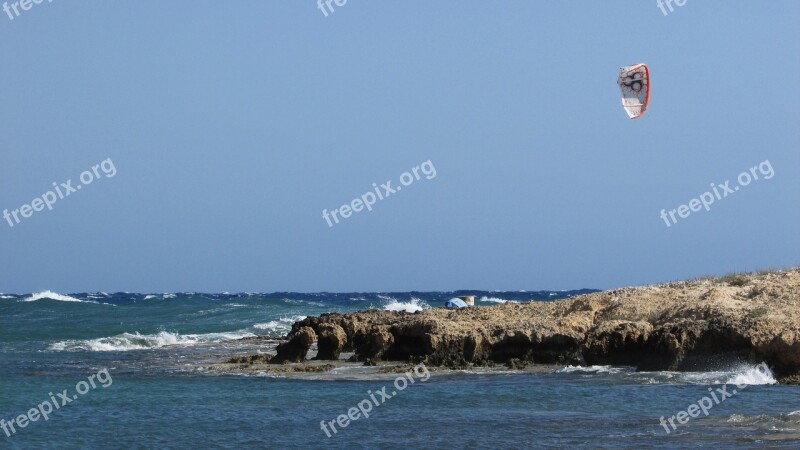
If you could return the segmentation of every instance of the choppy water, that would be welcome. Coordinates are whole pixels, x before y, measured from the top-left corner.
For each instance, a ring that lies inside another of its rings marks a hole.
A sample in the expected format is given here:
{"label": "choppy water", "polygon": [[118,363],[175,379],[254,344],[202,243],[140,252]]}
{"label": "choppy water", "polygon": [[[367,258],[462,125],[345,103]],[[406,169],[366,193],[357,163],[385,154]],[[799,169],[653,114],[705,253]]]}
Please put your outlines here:
{"label": "choppy water", "polygon": [[[105,388],[100,384],[52,414],[8,435],[0,428],[0,448],[186,448],[190,447],[285,448],[347,447],[352,448],[555,448],[572,447],[597,448],[800,448],[800,388],[776,385],[771,373],[738,363],[703,373],[639,372],[627,367],[546,367],[524,372],[492,370],[434,372],[428,380],[417,382],[328,438],[319,421],[332,421],[386,385],[393,392],[396,374],[383,374],[367,369],[337,369],[335,376],[292,377],[227,375],[203,370],[203,366],[232,356],[264,349],[238,338],[260,335],[282,337],[299,318],[334,311],[343,312],[369,308],[412,310],[440,306],[455,293],[348,294],[121,294],[89,293],[65,295],[49,292],[30,295],[0,295],[0,419],[9,422],[66,389],[73,394],[78,383],[106,368],[113,381]],[[671,417],[719,389],[736,390],[735,384],[750,385],[708,409],[709,415],[693,418],[668,434],[658,420],[662,416]],[[499,301],[542,301],[574,294],[570,292],[473,292],[483,306]]]}

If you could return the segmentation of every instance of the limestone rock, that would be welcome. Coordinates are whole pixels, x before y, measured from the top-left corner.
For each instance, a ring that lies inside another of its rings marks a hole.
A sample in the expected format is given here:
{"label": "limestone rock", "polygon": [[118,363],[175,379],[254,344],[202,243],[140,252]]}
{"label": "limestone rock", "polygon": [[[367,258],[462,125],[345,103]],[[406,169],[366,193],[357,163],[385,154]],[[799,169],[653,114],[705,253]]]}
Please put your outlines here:
{"label": "limestone rock", "polygon": [[342,327],[336,324],[326,323],[318,326],[318,353],[315,359],[322,360],[338,360],[347,343],[347,335]]}
{"label": "limestone rock", "polygon": [[311,327],[302,327],[290,334],[288,341],[278,345],[277,349],[277,355],[270,360],[270,364],[281,364],[291,362],[293,363],[305,361],[308,351],[316,340],[316,333]]}
{"label": "limestone rock", "polygon": [[423,361],[433,366],[461,368],[502,364],[520,368],[530,363],[633,365],[640,370],[705,370],[721,361],[732,360],[759,363],[765,360],[781,380],[800,380],[800,268],[737,276],[738,283],[730,283],[731,277],[675,282],[651,286],[623,288],[548,302],[513,303],[451,310],[436,308],[413,314],[376,310],[310,317],[294,325],[290,341],[279,347],[275,360],[302,360],[316,335],[320,335],[321,357],[332,358],[342,351],[353,351],[355,360]]}

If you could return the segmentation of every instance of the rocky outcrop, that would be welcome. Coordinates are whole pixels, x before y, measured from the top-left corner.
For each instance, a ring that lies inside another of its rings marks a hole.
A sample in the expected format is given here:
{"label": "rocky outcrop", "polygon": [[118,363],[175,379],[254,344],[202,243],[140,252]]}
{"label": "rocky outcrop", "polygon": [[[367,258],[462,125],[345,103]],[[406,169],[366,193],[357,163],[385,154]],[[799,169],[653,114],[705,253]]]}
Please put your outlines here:
{"label": "rocky outcrop", "polygon": [[325,348],[324,356],[333,360],[337,350],[353,351],[356,361],[423,361],[427,364],[456,368],[501,364],[521,368],[530,363],[631,365],[643,370],[704,370],[729,360],[757,362],[766,361],[783,380],[800,379],[800,268],[767,273],[703,279],[594,293],[563,300],[467,308],[455,310],[435,309],[412,313],[375,310],[346,314],[328,314],[303,320],[293,325],[292,342],[306,328],[320,335],[320,349]]}
{"label": "rocky outcrop", "polygon": [[316,340],[317,334],[313,328],[309,327],[300,327],[292,331],[287,342],[282,343],[277,346],[277,355],[270,360],[270,364],[296,363],[305,361],[308,352]]}
{"label": "rocky outcrop", "polygon": [[347,335],[342,327],[336,324],[326,323],[318,325],[318,351],[316,359],[321,360],[338,360],[347,343]]}
{"label": "rocky outcrop", "polygon": [[[394,335],[388,331],[377,327],[366,331],[360,330],[353,336],[353,346],[358,350],[355,356],[357,360],[370,360],[377,361],[381,360],[386,352],[393,347],[395,342]],[[390,359],[398,359],[396,358],[387,358]]]}

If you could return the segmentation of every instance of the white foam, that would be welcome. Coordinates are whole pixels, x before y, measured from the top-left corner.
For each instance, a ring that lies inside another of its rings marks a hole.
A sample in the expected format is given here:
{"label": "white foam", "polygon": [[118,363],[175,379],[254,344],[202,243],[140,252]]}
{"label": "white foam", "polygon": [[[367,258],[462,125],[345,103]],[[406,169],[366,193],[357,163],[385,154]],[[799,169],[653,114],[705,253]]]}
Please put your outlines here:
{"label": "white foam", "polygon": [[414,313],[428,309],[430,309],[430,305],[414,297],[411,301],[406,302],[402,302],[395,299],[392,299],[388,304],[384,305],[383,309],[389,311]]}
{"label": "white foam", "polygon": [[8,295],[0,295],[0,299],[11,299],[16,298],[16,297]]}
{"label": "white foam", "polygon": [[151,294],[145,295],[144,300],[161,299],[173,299],[177,297],[177,295],[175,294],[169,293],[166,293],[162,294]]}
{"label": "white foam", "polygon": [[748,385],[767,385],[776,384],[777,382],[774,375],[765,362],[756,366],[747,365],[739,367],[731,378],[726,381],[725,384]]}
{"label": "white foam", "polygon": [[293,324],[306,318],[308,316],[301,316],[296,316],[284,317],[277,320],[270,321],[265,323],[260,323],[253,325],[253,328],[260,330],[264,330],[269,332],[278,333],[284,333],[290,331]]}
{"label": "white foam", "polygon": [[506,300],[498,298],[492,297],[488,297],[484,296],[478,300],[482,302],[499,303],[503,304],[508,303],[518,303],[520,302],[510,300]]}
{"label": "white foam", "polygon": [[596,373],[594,374],[603,373],[609,373],[614,374],[623,372],[629,370],[623,367],[605,366],[601,366],[595,365],[586,367],[580,366],[575,366],[569,365],[569,366],[556,370],[555,373]]}
{"label": "white foam", "polygon": [[98,303],[92,301],[82,300],[72,297],[65,295],[59,294],[48,290],[34,294],[27,298],[22,301],[29,302],[36,301],[44,299],[48,299],[56,301],[70,302],[91,303]]}
{"label": "white foam", "polygon": [[735,413],[730,415],[730,416],[726,421],[726,422],[731,423],[741,423],[745,421],[746,419],[745,415]]}
{"label": "white foam", "polygon": [[649,372],[636,372],[627,375],[631,377],[636,378],[648,377],[658,384],[671,384],[716,385],[728,384],[735,385],[765,385],[776,384],[777,381],[767,365],[763,363],[759,365],[743,364],[735,365],[723,370],[700,372],[677,372],[671,371]]}
{"label": "white foam", "polygon": [[325,307],[328,306],[323,303],[306,300],[302,300],[287,298],[282,298],[281,301],[291,304],[305,304],[313,306],[321,307]]}
{"label": "white foam", "polygon": [[48,349],[54,351],[93,351],[97,352],[118,351],[126,351],[157,348],[172,346],[188,346],[232,340],[255,336],[254,334],[244,331],[223,333],[191,334],[182,335],[177,333],[163,331],[152,335],[143,335],[139,333],[125,333],[115,336],[89,340],[75,340],[63,341],[52,344]]}

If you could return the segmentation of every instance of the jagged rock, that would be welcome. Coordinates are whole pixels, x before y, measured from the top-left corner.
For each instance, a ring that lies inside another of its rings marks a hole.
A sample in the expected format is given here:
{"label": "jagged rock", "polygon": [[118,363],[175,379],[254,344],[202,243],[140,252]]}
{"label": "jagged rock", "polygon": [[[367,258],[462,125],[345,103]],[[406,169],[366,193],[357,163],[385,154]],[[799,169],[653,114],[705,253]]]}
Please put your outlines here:
{"label": "jagged rock", "polygon": [[316,359],[323,360],[338,360],[347,343],[347,335],[342,327],[336,324],[325,323],[318,326],[318,351]]}
{"label": "jagged rock", "polygon": [[280,344],[277,348],[277,355],[270,360],[270,364],[281,364],[291,362],[295,363],[305,361],[308,352],[316,339],[316,333],[311,327],[301,327],[290,334],[288,341]]}

